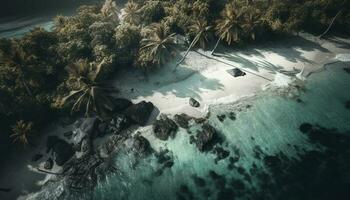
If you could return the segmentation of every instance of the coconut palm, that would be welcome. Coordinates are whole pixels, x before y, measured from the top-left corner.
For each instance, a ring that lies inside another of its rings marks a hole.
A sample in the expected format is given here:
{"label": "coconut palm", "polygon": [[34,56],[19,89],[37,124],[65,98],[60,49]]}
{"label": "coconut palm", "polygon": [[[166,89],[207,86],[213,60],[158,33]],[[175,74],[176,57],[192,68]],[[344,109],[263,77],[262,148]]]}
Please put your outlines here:
{"label": "coconut palm", "polygon": [[192,41],[185,54],[182,58],[176,65],[174,70],[176,70],[177,66],[181,64],[184,61],[190,50],[192,48],[197,44],[199,44],[200,47],[204,49],[208,41],[209,31],[211,28],[211,26],[208,26],[207,21],[202,19],[195,20],[189,27],[189,34],[191,35],[195,35],[194,39]]}
{"label": "coconut palm", "polygon": [[259,10],[252,7],[248,7],[244,9],[242,17],[242,21],[243,21],[241,26],[243,31],[250,36],[252,40],[255,40],[256,36],[256,33],[257,29],[261,23],[261,17],[260,12]]}
{"label": "coconut palm", "polygon": [[215,26],[216,33],[217,37],[218,35],[218,40],[213,50],[212,49],[212,54],[213,54],[221,40],[225,40],[230,46],[233,42],[235,42],[239,40],[239,35],[241,31],[241,27],[239,23],[240,19],[242,15],[241,11],[239,11],[234,3],[235,2],[227,3],[224,9],[221,13],[221,19],[216,20],[216,28]]}
{"label": "coconut palm", "polygon": [[139,61],[142,66],[146,66],[150,64],[155,64],[157,65],[164,64],[169,58],[174,51],[175,41],[175,33],[170,33],[167,27],[162,24],[158,23],[154,23],[145,28],[144,33],[144,39],[141,40],[141,46],[139,54]]}
{"label": "coconut palm", "polygon": [[104,63],[104,60],[99,64],[95,66],[90,64],[87,60],[80,60],[72,65],[68,65],[66,69],[70,75],[70,80],[73,80],[76,90],[72,90],[69,95],[63,98],[61,102],[62,105],[72,100],[75,101],[70,111],[73,112],[80,111],[82,106],[86,107],[85,108],[85,115],[88,116],[92,113],[97,113],[100,117],[104,117],[108,112],[113,110],[113,104],[111,98],[110,92],[116,92],[112,87],[108,87],[105,85],[98,82],[99,75],[102,69],[101,69]]}
{"label": "coconut palm", "polygon": [[105,0],[105,1],[101,9],[101,12],[104,17],[106,17],[110,18],[114,21],[118,22],[119,18],[118,20],[118,10],[116,4],[114,0]]}
{"label": "coconut palm", "polygon": [[22,120],[18,121],[17,121],[15,125],[12,128],[13,134],[10,135],[11,139],[12,137],[14,142],[18,142],[24,145],[27,145],[29,142],[28,138],[31,133],[33,125],[33,123],[31,122],[25,122]]}
{"label": "coconut palm", "polygon": [[141,21],[139,8],[138,4],[131,1],[132,2],[128,2],[125,6],[123,15],[122,15],[124,23],[125,22],[134,25],[138,25],[140,22]]}

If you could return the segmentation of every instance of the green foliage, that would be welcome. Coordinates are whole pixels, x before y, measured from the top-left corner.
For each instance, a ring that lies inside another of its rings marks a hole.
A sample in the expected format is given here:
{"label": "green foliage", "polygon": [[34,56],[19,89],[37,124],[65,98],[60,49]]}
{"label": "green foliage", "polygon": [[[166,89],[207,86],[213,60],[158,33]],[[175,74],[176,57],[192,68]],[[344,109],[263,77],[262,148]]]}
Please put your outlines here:
{"label": "green foliage", "polygon": [[71,113],[79,111],[84,107],[85,111],[85,116],[95,113],[102,117],[106,116],[110,112],[113,110],[113,105],[110,94],[112,92],[114,92],[113,88],[104,85],[99,82],[100,77],[100,73],[103,67],[102,62],[98,65],[94,65],[90,63],[86,60],[80,60],[75,63],[66,67],[67,70],[70,76],[67,81],[72,89],[68,95],[62,99],[61,104],[63,105],[73,101],[73,104],[71,109]]}
{"label": "green foliage", "polygon": [[14,139],[12,140],[15,142],[17,142],[23,145],[28,145],[29,141],[29,137],[32,132],[33,124],[32,122],[25,122],[22,120],[18,121],[17,121],[15,125],[12,128],[13,134],[9,136]]}
{"label": "green foliage", "polygon": [[118,59],[118,63],[122,65],[131,64],[133,64],[133,62],[136,58],[136,57],[141,39],[141,28],[137,27],[137,26],[126,23],[121,25],[116,28],[114,37],[116,42],[116,49]]}
{"label": "green foliage", "polygon": [[151,66],[158,66],[165,63],[170,58],[174,51],[175,43],[175,34],[169,32],[169,28],[159,23],[155,23],[150,25],[143,30],[143,38],[141,41],[141,47],[139,51],[139,56],[137,61],[140,66],[144,68]]}

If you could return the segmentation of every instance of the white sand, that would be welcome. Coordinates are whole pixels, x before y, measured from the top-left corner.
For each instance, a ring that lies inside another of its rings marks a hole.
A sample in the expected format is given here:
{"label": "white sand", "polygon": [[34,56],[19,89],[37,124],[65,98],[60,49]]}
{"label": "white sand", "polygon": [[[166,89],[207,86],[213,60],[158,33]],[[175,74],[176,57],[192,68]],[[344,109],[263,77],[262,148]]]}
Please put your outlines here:
{"label": "white sand", "polygon": [[[304,33],[301,38],[286,39],[285,41],[273,42],[262,46],[250,47],[244,50],[234,51],[227,51],[231,53],[219,53],[214,58],[224,61],[225,63],[210,59],[195,52],[190,52],[184,63],[173,73],[174,64],[169,64],[157,71],[151,72],[147,79],[140,73],[133,71],[124,73],[116,78],[113,85],[121,90],[120,96],[129,98],[136,102],[144,100],[153,102],[161,113],[171,114],[183,112],[197,117],[205,114],[205,112],[210,104],[220,102],[234,102],[245,96],[250,96],[261,90],[263,86],[272,82],[252,74],[236,78],[227,73],[227,70],[231,69],[235,66],[275,81],[271,85],[284,87],[288,85],[298,72],[305,68],[305,74],[319,69],[326,63],[334,59],[338,54],[350,54],[349,49],[345,49],[349,44],[349,39],[334,38],[331,40],[325,41]],[[196,99],[202,104],[199,108],[192,108],[188,103],[190,96]],[[198,51],[209,56],[211,51],[202,51]],[[131,88],[134,88],[134,92],[131,92]],[[347,57],[342,55],[341,58]]]}
{"label": "white sand", "polygon": [[[120,97],[129,98],[135,103],[144,100],[152,102],[159,110],[154,112],[154,116],[160,113],[172,114],[177,113],[186,113],[196,117],[204,115],[211,104],[218,103],[234,102],[243,97],[252,96],[262,90],[263,86],[268,84],[280,87],[286,87],[298,72],[305,66],[305,74],[320,69],[322,65],[336,58],[340,60],[349,58],[344,54],[349,54],[350,39],[334,38],[330,40],[320,40],[310,35],[303,34],[301,38],[287,39],[283,41],[273,42],[259,46],[252,46],[240,51],[226,50],[230,53],[219,53],[215,58],[223,61],[229,65],[210,59],[195,52],[190,52],[186,60],[178,69],[175,74],[171,72],[175,64],[169,64],[158,70],[149,74],[148,79],[137,70],[129,70],[124,73],[119,73],[113,82],[114,86],[121,90]],[[39,189],[39,186],[52,176],[43,175],[32,169],[37,167],[40,162],[34,163],[30,161],[32,156],[36,153],[44,153],[46,137],[43,137],[36,148],[29,148],[10,153],[11,160],[5,163],[1,163],[2,167],[0,178],[0,187],[13,189],[8,193],[0,192],[0,200],[14,199],[19,195],[24,196]],[[246,76],[235,78],[226,71],[233,68],[232,64],[245,70],[274,81],[270,81],[249,73]],[[190,97],[197,99],[202,105],[198,108],[191,107],[188,102]],[[65,130],[56,129],[46,134],[62,134]],[[209,56],[210,52],[199,51]],[[295,74],[290,76],[284,74]]]}

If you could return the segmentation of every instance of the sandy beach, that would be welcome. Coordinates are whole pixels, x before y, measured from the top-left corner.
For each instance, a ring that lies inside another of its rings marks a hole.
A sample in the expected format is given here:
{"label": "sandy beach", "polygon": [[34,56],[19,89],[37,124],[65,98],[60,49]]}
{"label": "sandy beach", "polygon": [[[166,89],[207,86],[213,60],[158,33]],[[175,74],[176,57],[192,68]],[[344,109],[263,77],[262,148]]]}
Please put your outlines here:
{"label": "sandy beach", "polygon": [[[211,56],[209,51],[198,50],[199,53],[191,51],[183,64],[173,73],[172,71],[175,65],[175,61],[149,74],[147,78],[140,72],[135,70],[129,70],[117,74],[112,84],[121,91],[118,96],[131,99],[135,103],[145,100],[153,103],[158,110],[154,112],[153,120],[159,113],[171,114],[184,113],[196,117],[204,116],[210,105],[220,103],[231,103],[237,101],[243,97],[252,96],[263,90],[264,86],[274,81],[277,85],[281,82],[281,77],[292,77],[282,74],[294,74],[304,69],[304,74],[319,70],[325,64],[335,59],[336,55],[349,53],[350,39],[339,38],[335,37],[327,40],[321,40],[314,36],[306,34],[300,36],[266,43],[237,50],[219,48],[215,56]],[[53,132],[49,131],[38,142],[38,146],[24,149],[9,153],[10,162],[2,163],[0,187],[12,189],[10,192],[0,192],[0,199],[15,199],[19,195],[24,196],[39,189],[44,180],[48,179],[47,175],[38,172],[34,169],[39,165],[41,161],[45,161],[45,156],[38,162],[31,162],[31,157],[37,153],[45,153],[45,144],[47,135],[64,133],[64,129],[57,129]],[[245,76],[235,78],[226,71],[237,67],[247,72]],[[188,104],[190,96],[201,103],[199,108],[192,107]]]}

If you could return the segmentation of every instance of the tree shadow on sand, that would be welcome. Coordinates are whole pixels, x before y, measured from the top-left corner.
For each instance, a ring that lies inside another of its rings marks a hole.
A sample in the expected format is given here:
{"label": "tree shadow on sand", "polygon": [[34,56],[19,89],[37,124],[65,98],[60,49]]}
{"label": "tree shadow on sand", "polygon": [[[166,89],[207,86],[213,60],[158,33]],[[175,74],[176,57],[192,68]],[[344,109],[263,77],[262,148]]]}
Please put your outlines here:
{"label": "tree shadow on sand", "polygon": [[[163,95],[167,95],[172,94],[177,97],[182,98],[186,98],[190,97],[202,100],[200,94],[208,90],[223,90],[224,86],[219,79],[215,79],[206,77],[196,71],[196,70],[185,67],[179,67],[175,73],[172,73],[171,70],[175,67],[175,63],[172,62],[166,66],[147,75],[147,79],[129,84],[127,85],[136,89],[128,94],[133,98],[142,97],[146,97],[154,95],[155,93],[159,93]],[[141,83],[142,87],[139,87]]]}
{"label": "tree shadow on sand", "polygon": [[[303,62],[309,63],[313,63],[313,61],[306,58],[302,55],[304,51],[308,52],[317,50],[321,52],[326,53],[330,51],[319,44],[319,43],[312,41],[300,36],[289,36],[289,38],[272,41],[262,43],[255,46],[249,46],[258,49],[263,49],[263,51],[268,52],[274,53],[285,58],[287,60],[294,63]],[[255,49],[251,49],[253,50],[239,51],[243,54],[248,56],[250,55],[259,56],[263,58],[263,54]],[[221,48],[219,52],[224,53],[222,54],[232,53],[232,48],[231,51],[227,48]]]}

